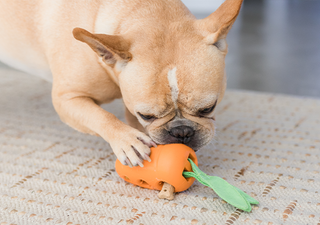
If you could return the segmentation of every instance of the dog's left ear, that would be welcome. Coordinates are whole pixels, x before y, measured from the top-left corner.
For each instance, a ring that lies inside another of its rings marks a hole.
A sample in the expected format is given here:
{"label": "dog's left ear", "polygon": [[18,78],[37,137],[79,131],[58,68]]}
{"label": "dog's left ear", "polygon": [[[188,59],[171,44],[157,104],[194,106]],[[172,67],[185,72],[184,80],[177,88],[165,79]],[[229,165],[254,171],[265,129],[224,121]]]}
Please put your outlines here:
{"label": "dog's left ear", "polygon": [[225,39],[227,34],[231,28],[237,17],[240,11],[240,10],[243,0],[225,0],[225,2],[214,12],[207,17],[201,20],[197,21],[198,24],[200,29],[204,30],[210,33],[207,38],[213,44],[221,39]]}
{"label": "dog's left ear", "polygon": [[104,62],[113,67],[117,61],[124,61],[128,62],[132,59],[132,55],[129,51],[130,47],[130,42],[124,39],[122,36],[118,35],[95,34],[93,34],[81,28],[76,28],[73,30],[73,34],[76,39],[85,43],[89,45],[104,61]]}

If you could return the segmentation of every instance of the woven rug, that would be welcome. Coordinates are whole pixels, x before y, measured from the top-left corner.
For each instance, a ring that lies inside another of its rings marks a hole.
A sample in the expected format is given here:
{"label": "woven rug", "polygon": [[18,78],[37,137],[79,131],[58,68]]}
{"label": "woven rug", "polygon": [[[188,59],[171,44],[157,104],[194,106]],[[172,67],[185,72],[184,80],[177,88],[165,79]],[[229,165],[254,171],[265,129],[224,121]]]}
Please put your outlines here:
{"label": "woven rug", "polygon": [[[0,225],[19,224],[64,224],[68,225],[83,224],[136,224],[140,225],[157,224],[218,224],[265,224],[269,225],[284,224],[320,224],[320,100],[242,91],[228,91],[216,112],[217,126],[217,139],[197,153],[200,167],[205,173],[222,177],[258,200],[260,204],[253,207],[252,212],[248,213],[237,209],[222,200],[210,189],[205,187],[196,181],[187,191],[176,194],[175,199],[171,201],[158,199],[157,191],[144,189],[125,182],[116,173],[114,168],[115,156],[106,142],[100,138],[80,133],[70,128],[60,121],[51,104],[50,95],[51,84],[34,77],[8,69],[0,69]],[[104,107],[123,120],[124,110],[120,100]]]}

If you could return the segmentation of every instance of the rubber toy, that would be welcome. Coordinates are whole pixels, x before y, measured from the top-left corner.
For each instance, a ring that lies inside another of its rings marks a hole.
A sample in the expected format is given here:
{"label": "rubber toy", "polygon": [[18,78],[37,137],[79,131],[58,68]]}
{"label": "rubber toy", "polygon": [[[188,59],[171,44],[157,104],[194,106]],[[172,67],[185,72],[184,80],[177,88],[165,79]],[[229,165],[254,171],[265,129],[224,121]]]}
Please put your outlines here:
{"label": "rubber toy", "polygon": [[185,178],[183,175],[183,171],[187,171],[192,172],[192,168],[190,163],[188,160],[189,157],[197,166],[198,163],[196,155],[192,149],[185,145],[181,144],[170,144],[168,145],[160,145],[156,148],[151,148],[151,152],[150,156],[151,162],[145,161],[144,160],[143,167],[134,167],[124,166],[118,159],[115,166],[117,174],[126,181],[131,183],[145,188],[152,189],[161,190],[163,183],[167,183],[171,184],[174,188],[176,192],[181,192],[187,189],[192,185],[196,178]]}
{"label": "rubber toy", "polygon": [[215,176],[209,176],[200,170],[197,165],[198,163],[197,158],[193,150],[187,146],[180,144],[171,144],[167,145],[160,145],[156,148],[151,148],[151,162],[144,161],[144,167],[135,167],[131,168],[122,164],[117,159],[116,164],[116,170],[119,176],[128,182],[145,188],[161,190],[165,183],[173,186],[175,192],[180,192],[189,188],[196,179],[201,183],[213,189],[217,195],[230,204],[242,210],[249,212],[252,211],[251,204],[259,204],[259,202],[238,188],[230,184],[222,178]]}

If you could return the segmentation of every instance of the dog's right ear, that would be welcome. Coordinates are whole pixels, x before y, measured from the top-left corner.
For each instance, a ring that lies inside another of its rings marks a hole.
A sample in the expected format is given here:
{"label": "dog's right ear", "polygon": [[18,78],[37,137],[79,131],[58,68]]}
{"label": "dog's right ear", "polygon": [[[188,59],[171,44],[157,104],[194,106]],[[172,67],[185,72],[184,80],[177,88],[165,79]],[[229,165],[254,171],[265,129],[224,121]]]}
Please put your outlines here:
{"label": "dog's right ear", "polygon": [[91,33],[84,29],[80,28],[74,28],[73,33],[74,37],[78,40],[83,42],[87,44],[103,59],[105,63],[113,67],[117,61],[124,61],[128,62],[132,59],[132,55],[129,51],[130,47],[130,43],[121,36],[119,35],[94,34]]}

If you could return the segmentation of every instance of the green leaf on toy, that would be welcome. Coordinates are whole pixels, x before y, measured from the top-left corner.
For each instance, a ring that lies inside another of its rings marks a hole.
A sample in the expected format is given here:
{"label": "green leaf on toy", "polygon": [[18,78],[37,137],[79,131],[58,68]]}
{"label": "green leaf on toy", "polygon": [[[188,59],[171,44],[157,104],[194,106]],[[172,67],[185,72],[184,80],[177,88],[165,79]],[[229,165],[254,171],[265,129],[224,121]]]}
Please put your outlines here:
{"label": "green leaf on toy", "polygon": [[249,212],[251,211],[251,204],[259,204],[259,202],[238,188],[228,183],[228,182],[221,178],[216,176],[210,176],[201,171],[190,158],[188,159],[192,167],[193,172],[189,172],[185,171],[183,172],[183,176],[186,178],[192,177],[196,178],[199,182],[211,188],[215,191],[217,195],[230,204],[242,210]]}

